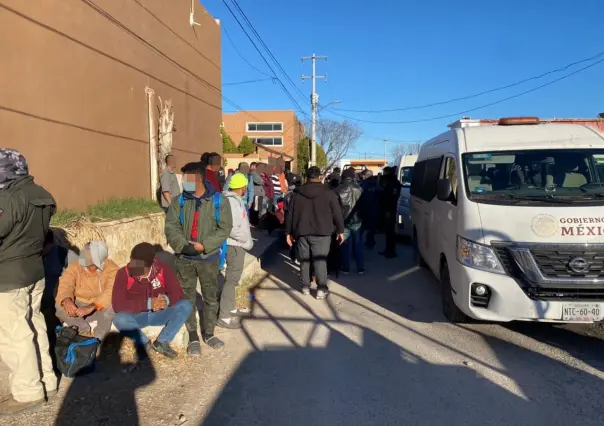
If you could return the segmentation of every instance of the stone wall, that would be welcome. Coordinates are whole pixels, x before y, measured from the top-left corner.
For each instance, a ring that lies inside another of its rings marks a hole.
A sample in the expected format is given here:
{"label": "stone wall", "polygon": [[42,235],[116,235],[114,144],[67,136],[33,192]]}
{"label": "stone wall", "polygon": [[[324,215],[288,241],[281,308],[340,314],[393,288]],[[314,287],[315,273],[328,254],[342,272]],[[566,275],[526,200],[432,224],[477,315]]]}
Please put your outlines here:
{"label": "stone wall", "polygon": [[167,245],[164,230],[165,215],[161,213],[155,213],[147,216],[140,216],[108,222],[82,223],[55,232],[59,244],[66,247],[81,249],[83,245],[92,239],[103,239],[107,243],[110,257],[121,266],[125,265],[128,261],[132,247],[139,243],[144,242],[161,245],[164,249]]}

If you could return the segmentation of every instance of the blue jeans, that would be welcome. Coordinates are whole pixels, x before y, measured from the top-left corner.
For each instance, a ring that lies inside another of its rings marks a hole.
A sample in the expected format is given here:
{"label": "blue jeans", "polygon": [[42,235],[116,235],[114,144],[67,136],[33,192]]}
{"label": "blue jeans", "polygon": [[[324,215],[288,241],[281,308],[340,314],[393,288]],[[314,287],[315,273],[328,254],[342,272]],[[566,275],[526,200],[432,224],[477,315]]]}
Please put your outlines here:
{"label": "blue jeans", "polygon": [[181,299],[180,301],[164,310],[153,312],[143,312],[135,314],[127,312],[118,312],[113,319],[114,324],[121,334],[134,339],[137,345],[145,345],[150,339],[140,330],[148,326],[164,326],[156,340],[160,343],[170,343],[189,317],[193,309],[191,303],[185,299]]}
{"label": "blue jeans", "polygon": [[347,237],[341,247],[341,258],[342,270],[345,272],[350,272],[351,258],[354,254],[354,258],[358,272],[364,272],[364,258],[363,235],[363,229],[355,230],[351,230],[347,228],[344,233]]}

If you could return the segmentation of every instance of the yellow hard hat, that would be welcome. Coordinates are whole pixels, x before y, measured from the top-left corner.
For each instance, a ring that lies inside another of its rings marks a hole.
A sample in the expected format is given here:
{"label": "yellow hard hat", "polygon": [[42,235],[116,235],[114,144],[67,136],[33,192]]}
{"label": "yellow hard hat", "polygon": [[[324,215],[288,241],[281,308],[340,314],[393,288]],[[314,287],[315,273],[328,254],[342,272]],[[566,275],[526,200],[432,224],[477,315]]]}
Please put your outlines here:
{"label": "yellow hard hat", "polygon": [[240,189],[248,186],[248,180],[247,178],[244,174],[240,173],[236,173],[234,174],[233,174],[230,180],[229,187],[231,189]]}

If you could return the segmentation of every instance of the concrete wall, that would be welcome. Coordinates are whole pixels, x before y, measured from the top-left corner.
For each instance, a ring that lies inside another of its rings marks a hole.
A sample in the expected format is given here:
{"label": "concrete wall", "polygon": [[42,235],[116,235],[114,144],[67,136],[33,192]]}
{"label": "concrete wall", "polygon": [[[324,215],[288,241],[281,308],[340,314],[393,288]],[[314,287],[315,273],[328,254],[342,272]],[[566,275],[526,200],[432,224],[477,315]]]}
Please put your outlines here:
{"label": "concrete wall", "polygon": [[[247,136],[251,138],[282,136],[283,140],[283,146],[268,146],[266,147],[294,158],[292,162],[292,171],[296,168],[297,144],[304,136],[304,127],[293,111],[246,111],[248,112],[225,113],[222,117],[224,129],[231,137],[235,144],[239,144],[243,136]],[[283,132],[247,132],[246,122],[283,122]],[[270,158],[269,154],[265,152],[258,152],[262,158]]]}
{"label": "concrete wall", "polygon": [[190,0],[31,0],[0,0],[0,128],[2,132],[1,146],[14,148],[23,152],[37,181],[53,193],[61,208],[81,208],[109,197],[150,197],[149,135],[148,110],[145,88],[149,86],[162,100],[170,99],[174,102],[175,124],[173,151],[179,163],[197,160],[203,151],[221,151],[220,127],[221,119],[221,79],[220,26],[196,1],[195,20],[201,24],[193,29],[189,25]]}

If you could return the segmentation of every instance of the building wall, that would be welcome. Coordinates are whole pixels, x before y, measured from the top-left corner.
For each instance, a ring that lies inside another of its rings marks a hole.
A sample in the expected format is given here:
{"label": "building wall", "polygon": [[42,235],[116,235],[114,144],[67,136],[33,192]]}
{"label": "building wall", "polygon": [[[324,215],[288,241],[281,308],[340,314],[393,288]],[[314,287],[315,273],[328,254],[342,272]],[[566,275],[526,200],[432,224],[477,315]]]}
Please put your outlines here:
{"label": "building wall", "polygon": [[[172,99],[174,106],[176,131],[173,138],[173,151],[179,163],[197,160],[203,151],[221,151],[220,127],[222,106],[221,87],[220,25],[196,2],[195,20],[201,24],[193,29],[189,26],[190,0],[97,0],[90,2],[79,0],[52,0],[42,1],[0,0],[0,48],[0,125],[3,146],[20,150],[29,162],[31,174],[56,197],[60,208],[82,209],[91,204],[110,197],[150,197],[149,135],[148,108],[145,87],[150,87],[161,100]],[[158,107],[152,104],[156,117]]]}
{"label": "building wall", "polygon": [[[267,146],[271,149],[288,156],[293,157],[292,166],[292,170],[296,170],[297,143],[304,137],[304,127],[293,111],[245,111],[247,112],[225,113],[222,117],[224,129],[231,137],[236,144],[239,144],[244,135],[251,138],[270,137],[283,137],[283,146]],[[247,132],[247,123],[270,123],[283,123],[282,132]],[[262,158],[270,156],[260,152]]]}

